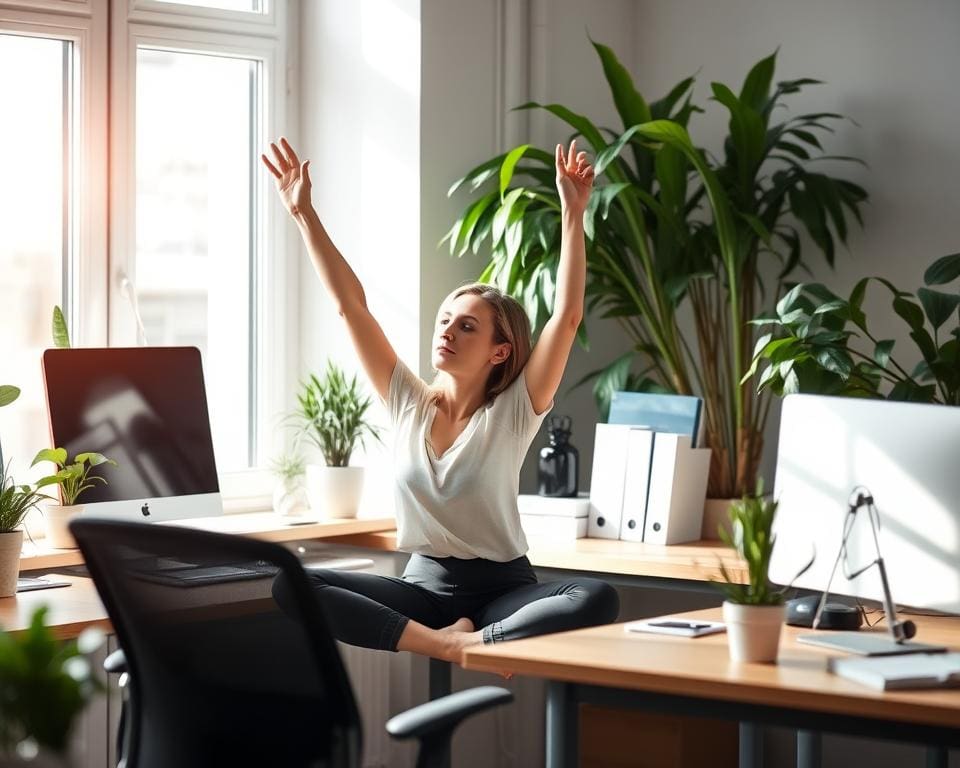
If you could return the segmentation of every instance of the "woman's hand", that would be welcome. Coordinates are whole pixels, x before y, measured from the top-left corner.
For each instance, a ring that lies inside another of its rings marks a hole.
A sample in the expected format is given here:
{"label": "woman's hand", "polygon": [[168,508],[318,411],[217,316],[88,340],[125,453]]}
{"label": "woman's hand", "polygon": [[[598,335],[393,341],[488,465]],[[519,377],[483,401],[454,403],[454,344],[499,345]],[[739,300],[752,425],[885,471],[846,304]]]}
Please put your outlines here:
{"label": "woman's hand", "polygon": [[587,161],[587,156],[585,152],[576,152],[576,139],[570,143],[569,153],[565,156],[563,146],[557,143],[556,150],[556,184],[564,210],[572,213],[581,214],[585,211],[591,192],[594,178],[594,169]]}
{"label": "woman's hand", "polygon": [[281,148],[271,141],[270,146],[276,161],[276,165],[269,160],[265,154],[261,155],[262,162],[275,178],[277,191],[284,205],[290,214],[294,216],[309,209],[311,205],[311,183],[309,173],[309,160],[301,163],[296,153],[286,139],[281,136],[280,141]]}

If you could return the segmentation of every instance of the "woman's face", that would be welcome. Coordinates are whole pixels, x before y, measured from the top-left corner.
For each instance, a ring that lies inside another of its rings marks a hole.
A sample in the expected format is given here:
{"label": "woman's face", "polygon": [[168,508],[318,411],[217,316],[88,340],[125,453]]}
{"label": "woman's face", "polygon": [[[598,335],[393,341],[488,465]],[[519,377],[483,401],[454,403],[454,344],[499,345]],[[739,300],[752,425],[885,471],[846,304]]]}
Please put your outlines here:
{"label": "woman's face", "polygon": [[445,300],[439,311],[433,337],[432,364],[436,370],[459,375],[478,375],[489,365],[495,365],[505,360],[509,355],[511,347],[509,343],[494,343],[494,311],[486,301],[474,294],[464,294],[458,297]]}

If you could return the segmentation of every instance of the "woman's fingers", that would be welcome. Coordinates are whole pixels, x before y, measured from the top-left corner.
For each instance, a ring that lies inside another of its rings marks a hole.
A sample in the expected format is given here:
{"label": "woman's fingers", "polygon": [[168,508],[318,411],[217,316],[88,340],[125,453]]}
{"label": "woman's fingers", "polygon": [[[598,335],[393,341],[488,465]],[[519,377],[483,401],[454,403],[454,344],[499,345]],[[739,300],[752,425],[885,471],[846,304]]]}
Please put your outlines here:
{"label": "woman's fingers", "polygon": [[567,158],[568,162],[567,167],[568,172],[572,172],[575,170],[576,156],[577,158],[576,147],[576,140],[575,138],[571,140],[569,151]]}
{"label": "woman's fingers", "polygon": [[282,174],[270,161],[265,154],[261,154],[261,160],[276,179],[282,178]]}
{"label": "woman's fingers", "polygon": [[302,163],[300,167],[301,178],[303,182],[308,187],[312,186],[309,173],[309,167],[310,161],[308,160]]}
{"label": "woman's fingers", "polygon": [[289,163],[281,151],[275,143],[271,142],[270,146],[275,158],[276,158],[278,168],[283,173],[287,172],[291,167]]}
{"label": "woman's fingers", "polygon": [[564,169],[566,165],[566,162],[564,157],[562,144],[557,143],[555,152],[556,160],[556,164],[558,169]]}
{"label": "woman's fingers", "polygon": [[296,153],[288,141],[285,137],[281,137],[280,140],[281,145],[287,154],[288,161],[291,167],[299,167],[301,163]]}

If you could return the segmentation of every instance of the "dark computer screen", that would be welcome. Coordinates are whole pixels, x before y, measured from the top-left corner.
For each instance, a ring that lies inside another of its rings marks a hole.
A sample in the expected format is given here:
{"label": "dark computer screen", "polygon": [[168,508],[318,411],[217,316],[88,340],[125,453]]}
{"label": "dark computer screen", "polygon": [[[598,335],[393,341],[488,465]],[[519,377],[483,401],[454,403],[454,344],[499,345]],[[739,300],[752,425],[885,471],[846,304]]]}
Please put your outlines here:
{"label": "dark computer screen", "polygon": [[95,471],[109,481],[85,491],[77,501],[87,503],[214,493],[219,491],[199,349],[192,347],[142,347],[132,348],[48,349],[43,354],[43,369],[53,445],[67,449],[70,460],[78,452],[98,452],[116,461],[118,466],[102,465]]}

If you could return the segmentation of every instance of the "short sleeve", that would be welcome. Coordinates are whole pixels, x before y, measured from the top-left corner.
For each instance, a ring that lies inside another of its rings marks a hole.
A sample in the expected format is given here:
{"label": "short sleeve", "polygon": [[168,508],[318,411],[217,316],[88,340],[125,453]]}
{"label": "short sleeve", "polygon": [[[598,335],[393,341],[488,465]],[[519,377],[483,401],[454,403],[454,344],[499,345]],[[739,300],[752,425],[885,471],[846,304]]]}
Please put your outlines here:
{"label": "short sleeve", "polygon": [[554,405],[552,400],[543,413],[537,414],[530,398],[525,379],[525,370],[522,370],[518,376],[495,400],[492,407],[496,418],[512,432],[528,440],[532,440],[547,415]]}
{"label": "short sleeve", "polygon": [[386,403],[392,424],[396,425],[403,414],[412,407],[415,407],[426,393],[428,389],[427,385],[398,358],[388,388],[388,394]]}

